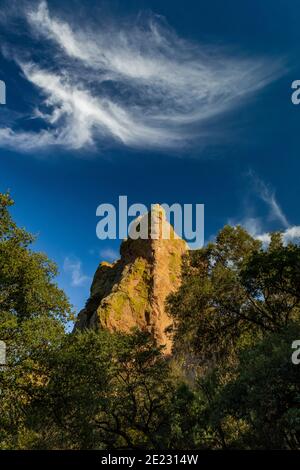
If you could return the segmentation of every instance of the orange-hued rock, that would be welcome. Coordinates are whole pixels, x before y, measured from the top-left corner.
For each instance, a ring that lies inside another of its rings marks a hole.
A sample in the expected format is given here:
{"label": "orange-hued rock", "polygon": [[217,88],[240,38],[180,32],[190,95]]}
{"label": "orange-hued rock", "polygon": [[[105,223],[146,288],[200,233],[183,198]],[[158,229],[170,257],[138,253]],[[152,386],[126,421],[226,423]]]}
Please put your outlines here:
{"label": "orange-hued rock", "polygon": [[[75,328],[107,328],[111,331],[117,331],[128,332],[135,327],[152,332],[159,345],[166,345],[165,354],[171,353],[172,339],[165,330],[171,324],[171,320],[165,309],[165,301],[167,296],[179,287],[181,275],[181,268],[182,256],[187,250],[187,244],[175,234],[172,226],[167,222],[163,208],[156,204],[149,213],[142,217],[138,218],[132,226],[129,238],[123,241],[120,248],[121,258],[112,264],[105,262],[100,263],[93,280],[90,295],[85,307],[78,316]],[[144,231],[144,239],[134,237],[134,231]]]}

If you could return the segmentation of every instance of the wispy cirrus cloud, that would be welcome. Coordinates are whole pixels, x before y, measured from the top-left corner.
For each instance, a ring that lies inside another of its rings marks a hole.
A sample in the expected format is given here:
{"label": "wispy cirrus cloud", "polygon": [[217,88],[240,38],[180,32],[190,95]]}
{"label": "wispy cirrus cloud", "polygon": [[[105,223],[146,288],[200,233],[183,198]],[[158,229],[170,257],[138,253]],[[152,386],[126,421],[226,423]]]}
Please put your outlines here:
{"label": "wispy cirrus cloud", "polygon": [[26,9],[25,14],[33,38],[43,42],[48,48],[42,48],[39,60],[31,58],[29,50],[23,57],[16,53],[16,59],[26,79],[39,91],[42,101],[33,116],[41,120],[43,130],[32,132],[10,128],[0,129],[0,145],[16,147],[22,150],[29,150],[57,145],[73,149],[87,148],[105,142],[116,142],[134,148],[181,148],[201,139],[204,143],[216,136],[209,126],[209,122],[240,105],[245,99],[278,78],[284,72],[283,62],[269,59],[238,56],[221,47],[205,44],[196,44],[181,38],[160,18],[150,14],[146,20],[119,22],[117,18],[107,26],[100,18],[97,29],[88,23],[81,28],[70,20],[61,19],[59,12],[50,11],[45,0],[34,6]]}
{"label": "wispy cirrus cloud", "polygon": [[283,241],[284,244],[293,243],[300,243],[300,226],[293,226],[289,223],[288,219],[276,198],[275,191],[271,188],[260,178],[252,171],[249,171],[247,176],[253,184],[253,189],[255,193],[266,205],[268,209],[268,215],[267,219],[263,219],[260,217],[246,216],[238,221],[234,220],[228,221],[232,225],[241,225],[255,238],[261,241],[263,245],[267,245],[270,243],[271,239],[270,233],[266,230],[267,220],[275,222],[279,226],[277,230],[281,232]]}
{"label": "wispy cirrus cloud", "polygon": [[291,227],[289,223],[286,216],[283,211],[276,199],[275,192],[269,187],[259,178],[252,172],[249,172],[249,176],[251,177],[254,182],[254,186],[257,193],[260,198],[266,203],[269,208],[269,216],[270,220],[274,220],[278,222],[285,228]]}
{"label": "wispy cirrus cloud", "polygon": [[105,260],[107,260],[113,262],[120,258],[120,257],[119,253],[115,250],[110,248],[106,248],[101,250],[100,251],[100,256]]}
{"label": "wispy cirrus cloud", "polygon": [[82,264],[80,260],[76,258],[65,257],[64,263],[63,267],[65,272],[70,274],[71,276],[71,285],[74,287],[79,287],[84,285],[89,282],[90,282],[90,278],[82,272]]}

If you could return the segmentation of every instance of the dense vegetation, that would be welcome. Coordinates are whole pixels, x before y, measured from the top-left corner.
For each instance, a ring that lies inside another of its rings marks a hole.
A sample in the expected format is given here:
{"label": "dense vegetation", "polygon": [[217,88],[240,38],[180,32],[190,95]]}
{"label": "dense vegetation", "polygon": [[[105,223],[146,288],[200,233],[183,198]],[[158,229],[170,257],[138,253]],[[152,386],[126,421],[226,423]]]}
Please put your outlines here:
{"label": "dense vegetation", "polygon": [[172,359],[166,359],[151,337],[138,331],[130,335],[112,334],[106,331],[89,331],[66,334],[65,325],[73,316],[66,295],[55,284],[56,267],[45,255],[32,251],[33,237],[14,223],[9,212],[12,201],[9,195],[3,193],[0,197],[0,339],[7,343],[7,365],[0,368],[0,449],[103,449],[107,448],[204,449],[300,449],[300,367],[291,362],[292,342],[300,338],[300,247],[292,244],[283,247],[280,234],[273,234],[269,247],[265,249],[242,228],[226,226],[219,234],[215,242],[189,255],[184,261],[182,287],[168,299],[168,309],[174,320],[174,353]]}

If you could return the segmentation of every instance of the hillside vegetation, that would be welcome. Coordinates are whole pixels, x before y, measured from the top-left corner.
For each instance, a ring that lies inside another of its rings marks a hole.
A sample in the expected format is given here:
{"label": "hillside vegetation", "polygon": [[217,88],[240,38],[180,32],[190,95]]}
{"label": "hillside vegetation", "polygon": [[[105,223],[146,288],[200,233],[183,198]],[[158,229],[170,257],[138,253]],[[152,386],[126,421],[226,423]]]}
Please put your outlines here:
{"label": "hillside vegetation", "polygon": [[72,309],[65,294],[55,284],[56,266],[43,254],[32,251],[34,238],[15,224],[10,215],[10,206],[14,203],[7,193],[0,196],[0,338],[7,344],[7,364],[0,367],[0,449],[214,449],[300,449],[300,366],[292,362],[292,343],[300,338],[300,247],[292,244],[283,245],[280,234],[274,232],[270,245],[265,249],[242,228],[226,226],[219,233],[215,241],[202,249],[184,255],[181,286],[167,298],[166,308],[173,321],[173,350],[171,356],[166,355],[149,332],[134,330],[130,333],[110,331],[106,329],[83,329],[67,334],[65,326],[73,317]]}

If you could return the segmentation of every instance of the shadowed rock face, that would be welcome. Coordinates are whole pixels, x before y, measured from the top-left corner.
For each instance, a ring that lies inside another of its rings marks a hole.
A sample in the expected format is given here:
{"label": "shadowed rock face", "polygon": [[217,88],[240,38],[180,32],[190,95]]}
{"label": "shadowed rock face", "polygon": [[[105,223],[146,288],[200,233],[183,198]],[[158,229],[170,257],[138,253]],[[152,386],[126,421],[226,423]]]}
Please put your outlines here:
{"label": "shadowed rock face", "polygon": [[[173,228],[166,220],[164,211],[161,206],[157,205],[148,214],[137,219],[133,225],[128,239],[124,240],[121,245],[120,252],[121,258],[112,264],[105,262],[100,263],[93,280],[89,298],[84,309],[79,313],[75,328],[107,328],[111,331],[117,331],[128,332],[135,327],[151,332],[159,344],[166,344],[165,353],[171,353],[172,339],[164,330],[172,323],[165,309],[165,301],[167,296],[179,287],[181,274],[181,266],[182,256],[187,250],[187,244],[175,234]],[[136,231],[148,234],[148,239],[133,239]]]}

